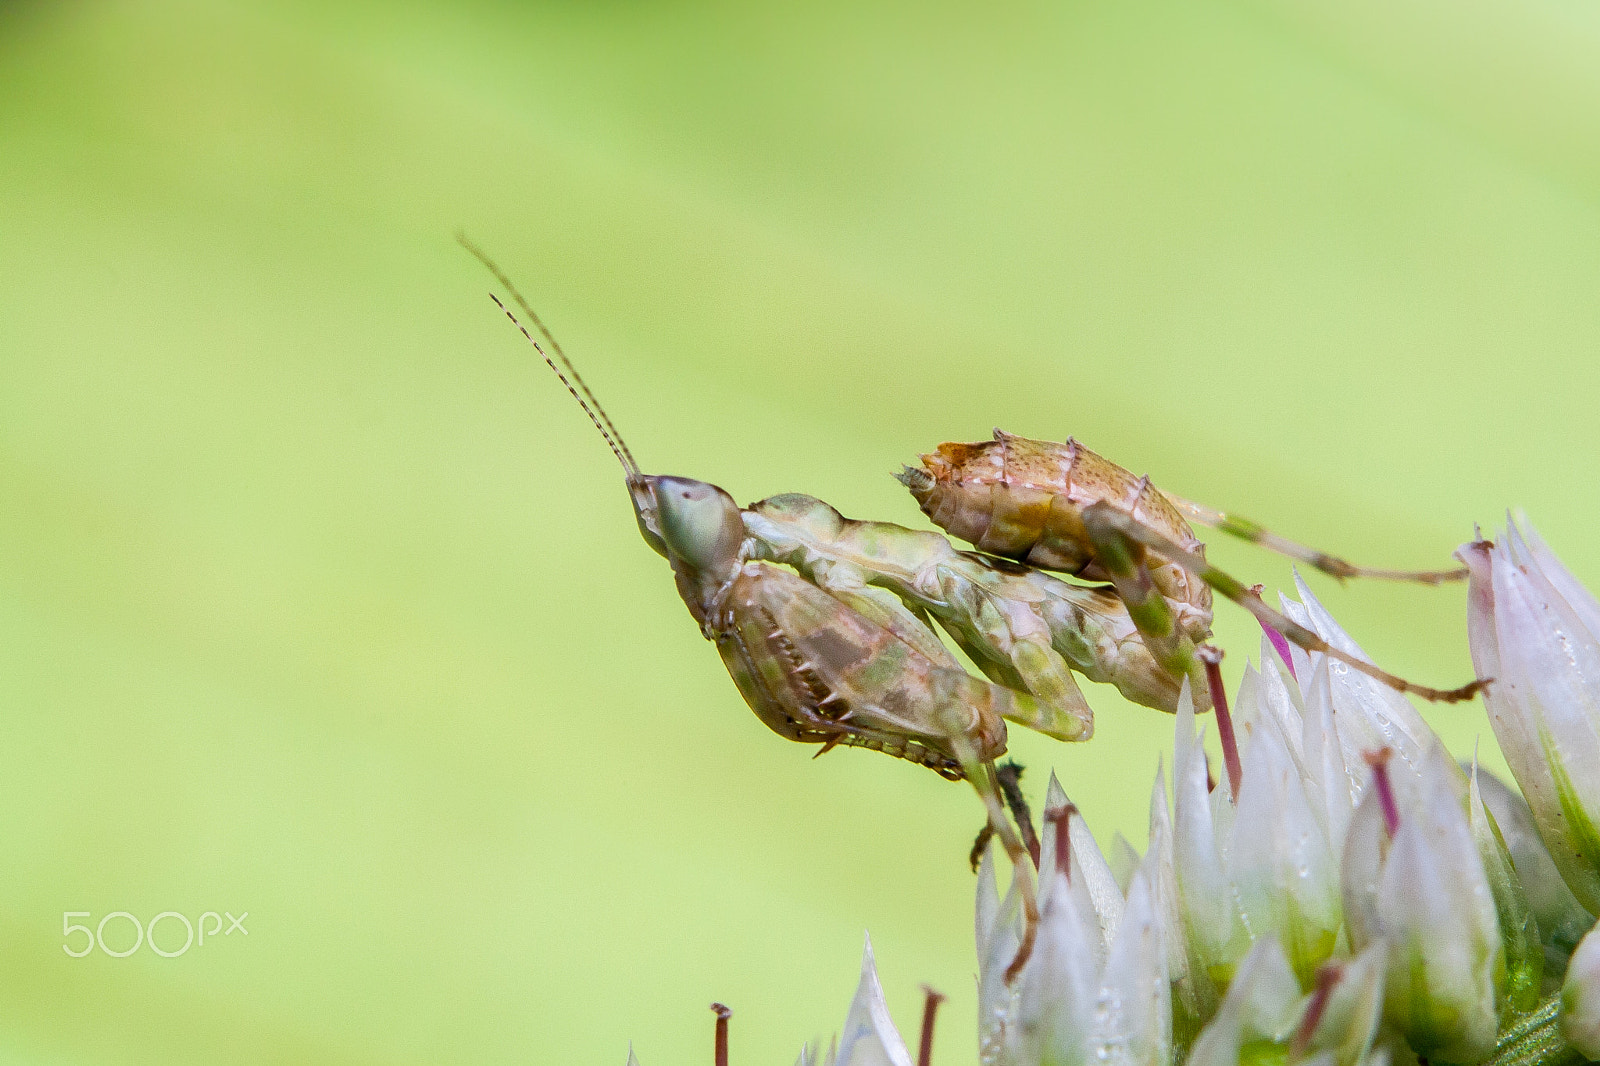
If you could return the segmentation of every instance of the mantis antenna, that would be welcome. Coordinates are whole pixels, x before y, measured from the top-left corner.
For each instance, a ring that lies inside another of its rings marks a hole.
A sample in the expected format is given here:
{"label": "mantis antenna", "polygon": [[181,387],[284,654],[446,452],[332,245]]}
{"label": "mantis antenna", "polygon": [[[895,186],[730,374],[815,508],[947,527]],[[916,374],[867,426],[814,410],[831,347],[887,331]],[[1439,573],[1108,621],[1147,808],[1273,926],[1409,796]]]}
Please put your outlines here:
{"label": "mantis antenna", "polygon": [[520,308],[550,345],[561,365],[557,364],[510,309],[493,293],[488,295],[531,344],[581,407],[601,434],[629,477],[642,476],[642,472],[621,435],[597,398],[587,385],[556,339],[510,280],[491,258],[462,234],[457,234],[457,241],[484,265],[507,290],[515,304]]}

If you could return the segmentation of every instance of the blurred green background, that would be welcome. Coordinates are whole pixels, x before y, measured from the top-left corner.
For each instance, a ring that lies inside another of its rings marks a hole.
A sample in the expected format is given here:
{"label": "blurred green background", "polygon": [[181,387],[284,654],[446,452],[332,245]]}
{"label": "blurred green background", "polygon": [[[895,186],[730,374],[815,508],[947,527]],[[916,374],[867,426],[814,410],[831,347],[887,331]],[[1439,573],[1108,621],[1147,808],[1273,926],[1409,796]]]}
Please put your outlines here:
{"label": "blurred green background", "polygon": [[[981,816],[970,794],[906,763],[848,750],[814,762],[751,716],[637,533],[613,458],[484,296],[490,280],[450,239],[460,226],[502,259],[579,361],[648,469],[716,480],[742,501],[799,489],[855,515],[921,523],[890,471],[941,441],[1010,432],[1081,440],[1163,485],[1374,565],[1427,566],[1517,504],[1592,585],[1600,377],[1600,12],[1566,0],[1138,0],[1010,6],[151,2],[0,5],[0,1063],[622,1063],[631,1039],[646,1066],[709,1061],[713,998],[732,1004],[736,1063],[781,1062],[841,1022],[869,928],[893,1011],[912,1030],[924,981],[950,992],[937,1061],[973,1058],[969,843]],[[1172,721],[1091,685],[1100,735],[1076,749],[1012,732],[1036,795],[1053,765],[1106,845],[1117,830],[1142,846],[1149,783]],[[1427,683],[1467,680],[1461,592],[1313,582],[1379,661]],[[176,958],[63,954],[61,912],[249,911],[247,929]],[[1426,711],[1457,753],[1493,743],[1475,705]],[[1214,543],[1213,557],[1242,576],[1282,587],[1288,565],[1244,546]],[[1217,627],[1235,677],[1259,639],[1250,619],[1224,606]]]}

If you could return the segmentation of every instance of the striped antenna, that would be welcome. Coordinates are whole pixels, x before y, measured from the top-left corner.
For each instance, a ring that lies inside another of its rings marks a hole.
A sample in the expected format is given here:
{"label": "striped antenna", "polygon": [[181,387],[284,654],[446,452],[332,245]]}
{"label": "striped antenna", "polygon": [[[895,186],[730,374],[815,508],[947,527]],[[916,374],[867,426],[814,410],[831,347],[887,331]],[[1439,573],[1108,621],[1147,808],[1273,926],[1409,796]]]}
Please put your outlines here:
{"label": "striped antenna", "polygon": [[610,446],[629,476],[641,476],[641,470],[622,436],[599,401],[565,353],[557,340],[511,281],[492,259],[461,232],[456,239],[465,249],[482,263],[508,292],[514,302],[550,346],[561,366],[557,365],[511,311],[491,292],[491,298],[524,335],[579,403]]}

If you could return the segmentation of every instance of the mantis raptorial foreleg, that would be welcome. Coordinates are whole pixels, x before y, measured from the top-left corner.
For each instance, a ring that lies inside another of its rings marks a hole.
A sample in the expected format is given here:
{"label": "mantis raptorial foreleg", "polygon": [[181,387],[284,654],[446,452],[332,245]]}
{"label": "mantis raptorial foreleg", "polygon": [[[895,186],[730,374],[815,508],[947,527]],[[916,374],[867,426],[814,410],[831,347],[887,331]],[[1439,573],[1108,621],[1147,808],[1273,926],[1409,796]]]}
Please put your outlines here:
{"label": "mantis raptorial foreleg", "polygon": [[1468,575],[1465,568],[1423,571],[1399,570],[1360,566],[1281,536],[1247,518],[1213,509],[1164,491],[1163,495],[1179,512],[1192,521],[1234,536],[1300,562],[1341,580],[1354,577],[1361,577],[1436,585],[1444,582],[1464,579]]}
{"label": "mantis raptorial foreleg", "polygon": [[[947,630],[993,683],[1034,696],[1036,702],[1017,705],[1016,711],[1033,711],[1025,716],[1009,713],[1008,720],[1062,740],[1088,740],[1093,731],[1093,712],[1061,655],[1051,646],[1048,628],[1033,615],[1031,626],[1016,614],[1016,605],[985,602],[959,614],[946,603],[938,613]],[[912,596],[908,604],[887,590],[865,584],[868,575],[845,563],[801,570],[823,590],[903,636],[931,658],[953,669],[962,668],[931,630],[925,607]]]}
{"label": "mantis raptorial foreleg", "polygon": [[[1086,664],[1102,678],[1115,673],[1125,685],[1143,676],[1137,669],[1121,669],[1120,644],[1105,630],[1131,627],[1119,603],[1099,601],[1091,592],[1063,587],[1056,598],[1077,598],[1079,611],[1054,610],[1049,589],[1024,577],[1038,575],[956,550],[943,536],[890,523],[849,520],[820,499],[799,494],[787,494],[754,503],[742,513],[753,553],[792,566],[820,588],[890,626],[895,616],[919,619],[918,632],[939,643],[924,627],[931,614],[993,682],[1034,696],[1035,716],[1008,719],[1061,740],[1086,740],[1092,733],[1093,713],[1072,675],[1073,665]],[[1055,645],[1059,630],[1063,645],[1079,656],[1071,663]],[[1145,701],[1159,700],[1164,692],[1144,695]]]}
{"label": "mantis raptorial foreleg", "polygon": [[[1457,689],[1445,690],[1414,684],[1330,645],[1315,633],[1270,608],[1244,584],[1112,505],[1103,501],[1084,509],[1084,521],[1102,561],[1119,557],[1128,561],[1130,571],[1137,568],[1139,549],[1144,549],[1194,574],[1221,595],[1250,611],[1262,625],[1274,630],[1307,652],[1321,652],[1396,690],[1411,693],[1432,701],[1455,702],[1471,698],[1489,682],[1481,678]],[[1153,588],[1143,589],[1131,575],[1127,592],[1119,582],[1118,588],[1138,624],[1144,616],[1159,630],[1160,608],[1149,602],[1160,598]],[[1128,596],[1137,596],[1138,607]]]}

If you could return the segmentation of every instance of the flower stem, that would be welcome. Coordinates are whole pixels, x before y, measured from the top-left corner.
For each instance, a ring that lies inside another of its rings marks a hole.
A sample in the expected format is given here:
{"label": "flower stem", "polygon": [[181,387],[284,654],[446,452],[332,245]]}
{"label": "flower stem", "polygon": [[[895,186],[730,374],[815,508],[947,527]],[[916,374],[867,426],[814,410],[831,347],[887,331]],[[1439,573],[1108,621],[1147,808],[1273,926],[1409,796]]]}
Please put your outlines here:
{"label": "flower stem", "polygon": [[1494,1054],[1480,1066],[1566,1066],[1590,1061],[1565,1041],[1559,1027],[1561,1000],[1559,992],[1545,999],[1535,1011],[1516,1019],[1510,1028],[1501,1033]]}

